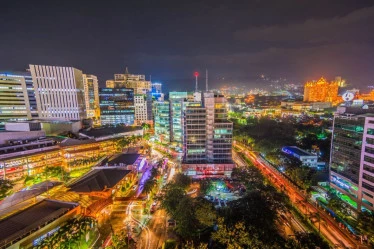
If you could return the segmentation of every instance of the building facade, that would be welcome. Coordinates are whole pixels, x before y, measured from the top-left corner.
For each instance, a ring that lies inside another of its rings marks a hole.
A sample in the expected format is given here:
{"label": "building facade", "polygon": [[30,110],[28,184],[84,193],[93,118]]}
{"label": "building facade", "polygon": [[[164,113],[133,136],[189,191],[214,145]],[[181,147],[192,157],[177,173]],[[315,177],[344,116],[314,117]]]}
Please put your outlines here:
{"label": "building facade", "polygon": [[187,102],[187,98],[188,94],[187,92],[171,92],[169,93],[170,113],[170,134],[171,142],[176,142],[174,143],[182,144],[183,138],[182,130],[183,130],[182,124],[183,114],[182,116],[183,110],[183,106],[187,106],[182,103]]}
{"label": "building facade", "polygon": [[162,92],[162,85],[163,84],[155,82],[157,83],[152,83],[152,91],[151,89],[152,98],[156,101],[164,101],[164,94]]}
{"label": "building facade", "polygon": [[4,125],[4,121],[8,120],[13,121],[19,121],[24,120],[31,119],[30,103],[28,96],[26,82],[24,77],[20,76],[8,76],[0,73],[0,122],[3,127]]}
{"label": "building facade", "polygon": [[99,93],[98,78],[94,75],[87,74],[83,74],[84,95],[85,99],[86,113],[86,118],[92,119],[95,125],[100,125],[100,112]]}
{"label": "building facade", "polygon": [[82,71],[72,67],[47,66],[41,65],[30,65],[30,70],[33,82],[36,101],[38,108],[38,114],[39,118],[56,118],[74,120],[79,120],[86,117],[85,108],[84,91]]}
{"label": "building facade", "polygon": [[325,78],[321,77],[318,81],[310,81],[304,84],[304,99],[302,99],[306,102],[330,102],[336,104],[340,101],[340,97],[339,99],[338,96],[339,82],[333,81],[329,83],[327,81]]}
{"label": "building facade", "polygon": [[143,123],[152,123],[153,121],[152,108],[152,96],[151,92],[147,92],[146,94],[135,94],[134,96],[135,116],[135,123],[140,125]]}
{"label": "building facade", "polygon": [[342,194],[347,196],[351,201],[347,202],[357,211],[368,210],[374,211],[374,114],[374,110],[365,110],[371,113],[362,113],[365,111],[360,108],[349,108],[350,110],[335,115],[334,122],[330,163],[330,186]]}
{"label": "building facade", "polygon": [[155,119],[154,123],[155,135],[156,139],[162,143],[166,142],[170,142],[170,109],[169,102],[165,101],[157,101],[155,102],[154,103],[154,115]]}
{"label": "building facade", "polygon": [[232,170],[235,166],[232,161],[232,147],[233,125],[227,118],[227,102],[223,95],[218,95],[211,92],[202,93],[202,102],[190,102],[185,108],[183,112],[183,158],[182,169],[186,174],[194,176],[213,175],[223,175],[227,176],[231,175]]}
{"label": "building facade", "polygon": [[115,74],[114,76],[114,80],[107,80],[106,83],[106,87],[109,88],[130,88],[134,89],[134,93],[137,94],[145,94],[149,91],[150,92],[152,88],[152,86],[151,82],[145,79],[145,75],[141,75],[129,74],[126,67],[126,71],[125,74]]}
{"label": "building facade", "polygon": [[103,125],[116,125],[121,124],[130,125],[134,124],[135,115],[134,106],[134,90],[127,88],[101,88],[99,92],[100,103],[101,123]]}

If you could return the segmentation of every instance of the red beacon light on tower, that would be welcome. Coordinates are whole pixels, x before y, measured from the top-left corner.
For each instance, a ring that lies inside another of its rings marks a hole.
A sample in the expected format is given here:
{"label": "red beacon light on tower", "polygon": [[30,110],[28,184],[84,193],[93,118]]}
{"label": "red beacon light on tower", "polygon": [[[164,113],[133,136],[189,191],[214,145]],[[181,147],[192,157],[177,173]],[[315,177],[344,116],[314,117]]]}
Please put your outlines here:
{"label": "red beacon light on tower", "polygon": [[199,74],[196,70],[196,72],[194,72],[194,76],[197,77],[199,76]]}

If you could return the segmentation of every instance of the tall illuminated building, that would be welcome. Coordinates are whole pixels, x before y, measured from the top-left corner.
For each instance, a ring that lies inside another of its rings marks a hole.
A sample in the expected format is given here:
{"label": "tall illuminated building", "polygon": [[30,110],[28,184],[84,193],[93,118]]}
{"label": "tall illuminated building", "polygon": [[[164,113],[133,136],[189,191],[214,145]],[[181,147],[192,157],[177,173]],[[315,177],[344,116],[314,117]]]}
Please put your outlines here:
{"label": "tall illuminated building", "polygon": [[183,108],[183,102],[187,101],[188,92],[169,92],[170,112],[170,136],[171,142],[175,142],[179,144],[182,144],[183,137],[182,130],[183,129],[182,124],[182,120],[183,114],[182,116]]}
{"label": "tall illuminated building", "polygon": [[145,75],[141,75],[129,74],[127,68],[126,69],[125,74],[116,74],[114,75],[114,79],[106,81],[106,87],[109,88],[121,88],[121,87],[134,89],[134,94],[145,94],[150,91],[151,91],[152,86],[151,81],[147,81],[145,78]]}
{"label": "tall illuminated building", "polygon": [[158,141],[162,143],[166,143],[170,142],[170,107],[169,102],[165,101],[157,101],[155,102],[154,103],[154,119],[155,119],[154,123],[155,135]]}
{"label": "tall illuminated building", "polygon": [[338,191],[343,195],[342,199],[346,201],[348,200],[348,204],[357,211],[368,210],[374,211],[374,108],[365,109],[354,107],[339,107],[334,119],[330,164],[330,186]]}
{"label": "tall illuminated building", "polygon": [[163,101],[164,99],[164,94],[162,92],[162,85],[163,84],[155,82],[157,83],[152,83],[152,89],[151,91],[153,99],[157,101]]}
{"label": "tall illuminated building", "polygon": [[135,115],[134,106],[134,90],[127,88],[100,88],[99,93],[100,102],[101,124],[104,125],[120,125],[118,124],[130,125],[134,124]]}
{"label": "tall illuminated building", "polygon": [[39,118],[54,118],[74,120],[79,120],[86,117],[85,108],[84,91],[82,71],[72,67],[51,66],[37,65],[30,65],[30,70],[33,82]]}
{"label": "tall illuminated building", "polygon": [[94,124],[100,125],[100,114],[99,93],[98,78],[94,75],[87,74],[83,74],[84,95],[85,99],[86,115],[86,117],[92,119],[94,122]]}
{"label": "tall illuminated building", "polygon": [[330,83],[327,82],[325,78],[321,77],[318,81],[310,81],[304,84],[304,101],[307,102],[327,102],[336,103],[337,100],[341,100],[338,97],[339,82],[334,81]]}
{"label": "tall illuminated building", "polygon": [[37,118],[38,116],[37,105],[35,97],[35,93],[33,84],[32,77],[29,71],[20,72],[18,71],[12,71],[10,72],[0,72],[0,75],[3,76],[7,76],[20,78],[24,78],[27,90],[27,95],[29,102],[31,118]]}
{"label": "tall illuminated building", "polygon": [[185,173],[192,176],[207,175],[231,175],[232,170],[235,166],[232,161],[232,147],[233,125],[227,118],[227,99],[222,95],[215,94],[211,92],[206,92],[202,94],[202,101],[190,102],[183,110],[183,157],[182,168]]}
{"label": "tall illuminated building", "polygon": [[140,125],[143,123],[152,123],[153,121],[152,108],[152,96],[150,92],[145,93],[147,94],[135,94],[134,96],[135,116],[135,120],[136,124]]}
{"label": "tall illuminated building", "polygon": [[3,122],[7,120],[12,121],[19,121],[24,120],[31,119],[30,103],[29,101],[26,84],[25,77],[21,76],[2,74],[0,74],[0,125],[3,126]]}

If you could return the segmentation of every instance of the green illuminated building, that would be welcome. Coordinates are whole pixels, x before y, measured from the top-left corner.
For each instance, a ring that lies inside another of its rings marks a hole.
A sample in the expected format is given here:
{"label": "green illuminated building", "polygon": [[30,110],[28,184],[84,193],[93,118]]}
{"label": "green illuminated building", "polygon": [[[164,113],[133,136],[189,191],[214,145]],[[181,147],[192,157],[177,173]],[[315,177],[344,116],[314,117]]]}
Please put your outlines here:
{"label": "green illuminated building", "polygon": [[154,103],[154,118],[155,120],[154,125],[155,131],[155,135],[158,141],[165,143],[170,142],[170,115],[169,117],[170,109],[169,102],[165,101],[157,101],[155,102]]}
{"label": "green illuminated building", "polygon": [[374,110],[370,109],[365,110],[359,107],[347,107],[344,112],[336,115],[334,119],[334,125],[331,150],[330,167],[330,186],[341,193],[341,198],[349,203],[352,207],[358,211],[365,210],[374,210],[374,114]]}

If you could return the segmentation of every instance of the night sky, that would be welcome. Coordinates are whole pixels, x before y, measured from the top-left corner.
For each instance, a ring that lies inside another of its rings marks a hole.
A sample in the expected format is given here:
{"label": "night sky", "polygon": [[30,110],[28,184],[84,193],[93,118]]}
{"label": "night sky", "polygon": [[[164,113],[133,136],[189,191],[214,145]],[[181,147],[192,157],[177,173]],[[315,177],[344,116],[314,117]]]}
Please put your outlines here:
{"label": "night sky", "polygon": [[356,0],[308,0],[208,1],[127,1],[123,0],[113,1],[56,1],[2,1],[0,9],[0,70],[23,70],[30,64],[73,66],[84,72],[97,75],[102,86],[117,73],[121,73],[127,65],[131,73],[138,73],[152,75],[152,80],[164,83],[168,90],[192,90],[194,85],[193,73],[196,69],[203,74],[208,67],[210,83],[213,87],[231,83],[251,85],[261,73],[275,79],[280,77],[287,78],[290,82],[299,83],[309,79],[317,79],[322,75],[331,79],[337,75],[347,79],[349,83],[366,91],[366,85],[374,85],[374,1]]}

